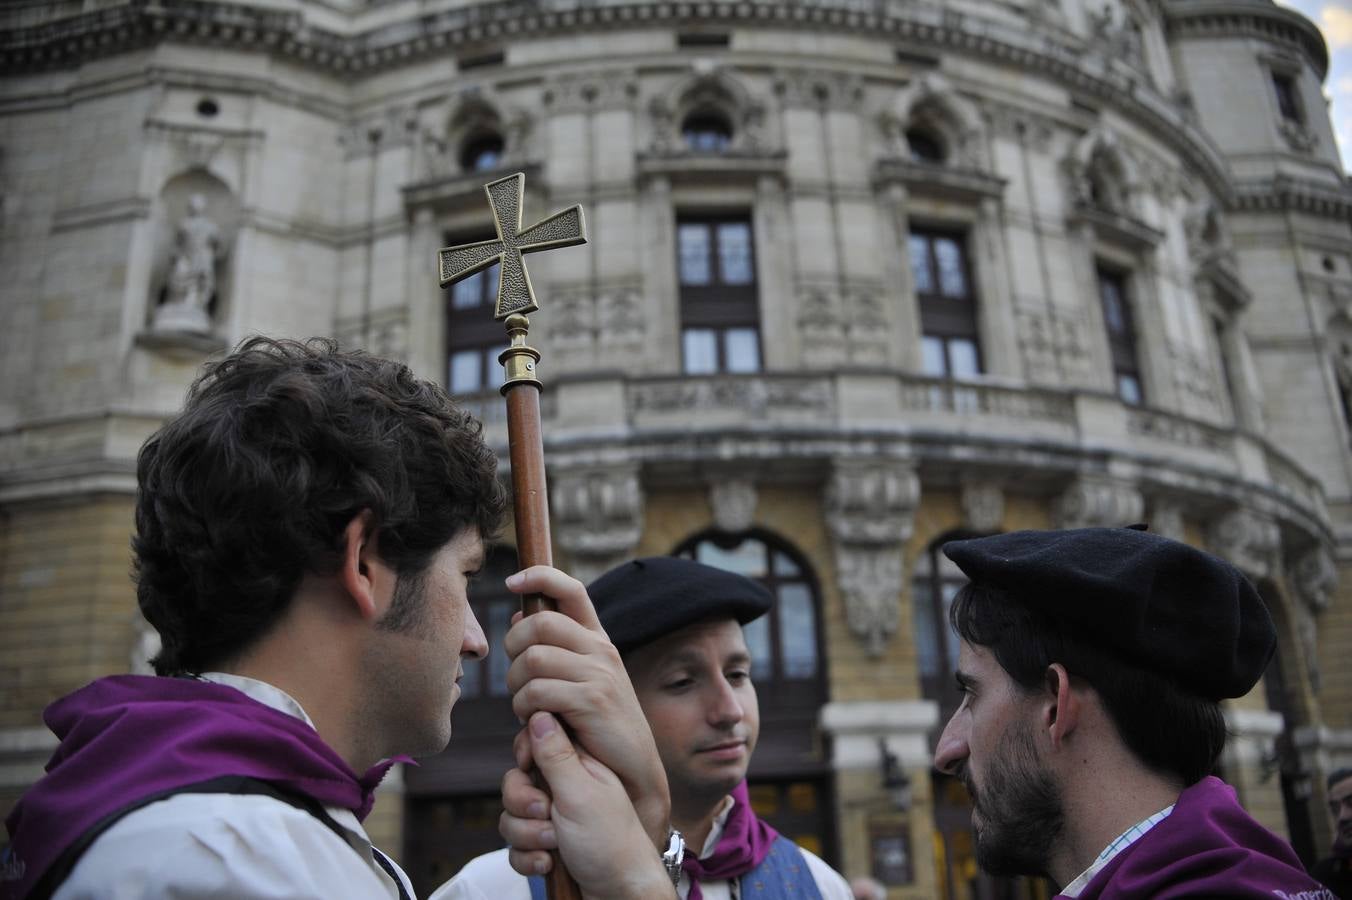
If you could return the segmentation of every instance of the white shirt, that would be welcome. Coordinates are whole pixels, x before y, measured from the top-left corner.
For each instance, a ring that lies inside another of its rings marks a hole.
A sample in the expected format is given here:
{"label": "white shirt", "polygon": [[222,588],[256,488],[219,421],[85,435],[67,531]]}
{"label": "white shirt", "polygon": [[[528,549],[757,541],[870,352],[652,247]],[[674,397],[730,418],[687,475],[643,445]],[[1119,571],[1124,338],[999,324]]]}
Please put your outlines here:
{"label": "white shirt", "polygon": [[[265,795],[179,794],[148,805],[125,816],[96,839],[54,895],[54,900],[128,900],[135,898],[230,898],[287,898],[291,900],[346,898],[399,898],[398,886],[373,857],[371,842],[355,815],[346,808],[325,807],[327,813],[348,833],[346,842],[310,813]],[[257,680],[220,673],[206,673],[202,679],[236,688],[259,702],[314,725],[297,702],[281,690]],[[406,876],[395,867],[410,897],[414,894]]]}
{"label": "white shirt", "polygon": [[1060,892],[1059,896],[1077,898],[1098,873],[1114,858],[1138,840],[1153,827],[1168,816],[1174,808],[1173,804],[1133,825],[1111,842],[1107,846],[1096,859],[1094,863],[1078,876]]}
{"label": "white shirt", "polygon": [[[454,878],[436,890],[428,900],[530,900],[531,896],[527,880],[510,867],[506,848],[472,859]],[[811,852],[798,848],[824,900],[853,900],[853,894],[844,878]],[[722,835],[733,802],[729,796],[715,820],[698,858],[705,859],[712,855]],[[704,900],[734,900],[732,880],[701,880],[700,887]],[[683,872],[676,889],[680,900],[686,900],[690,889],[689,876]]]}

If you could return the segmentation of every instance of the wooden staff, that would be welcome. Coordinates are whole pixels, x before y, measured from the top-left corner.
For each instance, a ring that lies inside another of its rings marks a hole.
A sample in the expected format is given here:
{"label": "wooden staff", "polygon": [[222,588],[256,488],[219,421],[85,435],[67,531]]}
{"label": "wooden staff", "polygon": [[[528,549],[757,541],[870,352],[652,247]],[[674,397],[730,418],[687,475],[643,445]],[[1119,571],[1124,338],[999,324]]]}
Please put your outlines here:
{"label": "wooden staff", "polygon": [[[525,174],[517,173],[484,186],[494,215],[497,239],[438,250],[441,287],[499,262],[499,282],[494,318],[505,322],[510,344],[498,357],[504,368],[503,394],[506,400],[515,528],[519,566],[553,565],[539,401],[538,351],[525,344],[529,329],[528,314],[540,308],[521,254],[585,243],[585,220],[579,204],[522,230],[522,198]],[[581,900],[580,890],[555,851],[553,868],[545,880],[549,900]],[[522,600],[522,614],[529,615],[555,605],[542,595],[525,595]]]}

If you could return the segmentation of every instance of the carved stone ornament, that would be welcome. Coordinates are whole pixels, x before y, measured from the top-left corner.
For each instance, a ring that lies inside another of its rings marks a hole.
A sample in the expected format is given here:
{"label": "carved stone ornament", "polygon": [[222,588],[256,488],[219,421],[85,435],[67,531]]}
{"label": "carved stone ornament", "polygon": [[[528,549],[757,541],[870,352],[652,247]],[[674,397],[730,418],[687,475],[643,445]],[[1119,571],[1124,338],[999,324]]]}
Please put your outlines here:
{"label": "carved stone ornament", "polygon": [[897,461],[859,460],[837,460],[826,490],[826,518],[833,540],[838,585],[844,602],[849,627],[871,656],[879,656],[897,629],[904,572],[902,548],[913,532],[914,514],[920,499],[920,483],[912,465]]}
{"label": "carved stone ornament", "polygon": [[1275,577],[1280,566],[1280,532],[1278,524],[1270,518],[1239,507],[1213,522],[1208,534],[1208,541],[1214,552],[1227,559],[1253,578],[1263,579]]}
{"label": "carved stone ornament", "polygon": [[993,533],[1000,530],[1004,515],[1004,493],[999,484],[987,481],[974,481],[963,484],[961,491],[961,504],[965,528],[980,533]]}
{"label": "carved stone ornament", "polygon": [[1082,476],[1072,483],[1055,501],[1054,516],[1057,528],[1109,527],[1124,526],[1142,521],[1144,511],[1144,500],[1141,493],[1134,485],[1111,478],[1095,476]]}
{"label": "carved stone ornament", "polygon": [[909,539],[912,533],[914,512],[919,503],[920,482],[912,466],[905,463],[849,460],[837,462],[826,491],[827,522],[833,536],[840,542],[865,543],[899,546]]}
{"label": "carved stone ornament", "polygon": [[1327,609],[1338,581],[1338,572],[1332,556],[1328,550],[1321,545],[1310,550],[1298,559],[1293,568],[1293,578],[1296,589],[1301,599],[1308,608],[1315,613],[1320,613]]}
{"label": "carved stone ornament", "polygon": [[1167,538],[1180,541],[1184,540],[1184,525],[1181,505],[1166,501],[1157,501],[1152,507],[1147,520],[1151,532]]}
{"label": "carved stone ornament", "polygon": [[754,523],[758,497],[757,489],[752,481],[745,479],[730,479],[716,482],[710,485],[709,498],[716,527],[725,532],[736,533],[746,531]]}
{"label": "carved stone ornament", "polygon": [[641,536],[643,521],[644,498],[637,463],[626,463],[607,467],[551,473],[551,504],[558,544],[572,558],[572,575],[586,581],[632,554]]}
{"label": "carved stone ornament", "polygon": [[904,573],[901,549],[889,550],[875,547],[837,544],[835,552],[839,588],[845,600],[847,624],[871,656],[878,657],[884,652],[886,644],[897,631],[899,620],[900,596]]}

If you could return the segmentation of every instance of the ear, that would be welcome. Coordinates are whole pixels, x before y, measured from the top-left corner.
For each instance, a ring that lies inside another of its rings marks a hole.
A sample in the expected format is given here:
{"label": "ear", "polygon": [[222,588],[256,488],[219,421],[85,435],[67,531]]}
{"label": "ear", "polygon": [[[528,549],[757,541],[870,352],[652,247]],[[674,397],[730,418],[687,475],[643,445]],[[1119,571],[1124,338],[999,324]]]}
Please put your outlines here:
{"label": "ear", "polygon": [[338,574],[339,582],[355,604],[359,615],[364,619],[373,620],[377,617],[380,606],[380,588],[385,567],[377,551],[377,537],[374,525],[374,514],[369,509],[360,511],[348,524],[343,531],[342,559]]}
{"label": "ear", "polygon": [[1079,727],[1083,701],[1080,691],[1073,686],[1068,672],[1062,664],[1054,663],[1049,666],[1044,674],[1043,717],[1042,724],[1054,748],[1059,749],[1063,744]]}

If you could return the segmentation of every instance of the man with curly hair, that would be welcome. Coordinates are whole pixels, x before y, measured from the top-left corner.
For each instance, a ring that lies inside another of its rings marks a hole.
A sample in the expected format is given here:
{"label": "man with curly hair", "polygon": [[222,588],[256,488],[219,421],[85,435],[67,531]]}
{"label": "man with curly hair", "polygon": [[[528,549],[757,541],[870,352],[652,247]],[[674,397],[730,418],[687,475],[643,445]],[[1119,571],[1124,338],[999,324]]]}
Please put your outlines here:
{"label": "man with curly hair", "polygon": [[[185,409],[144,444],[139,457],[134,552],[139,607],[163,639],[153,676],[103,677],[50,706],[44,718],[61,740],[46,774],[6,819],[12,841],[0,892],[14,897],[412,897],[408,878],[369,839],[362,826],[376,786],[394,758],[439,753],[448,743],[462,659],[483,657],[486,639],[467,602],[466,589],[505,513],[504,495],[478,423],[405,366],[318,340],[299,342],[252,338],[206,369],[189,390]],[[665,873],[619,779],[584,769],[545,708],[533,712],[531,724],[559,752],[535,754],[559,787],[557,803],[590,832],[576,859],[578,871],[631,897],[661,896]],[[581,586],[555,570],[531,569],[511,582],[522,590],[547,590],[579,623],[603,636]],[[641,782],[643,758],[658,770],[647,797],[666,793],[654,749],[641,745],[614,768]],[[618,728],[641,720],[636,699],[619,691],[608,712]],[[624,881],[616,882],[604,859],[626,857]],[[588,847],[606,848],[600,864],[586,858]],[[653,831],[666,812],[648,804]]]}

